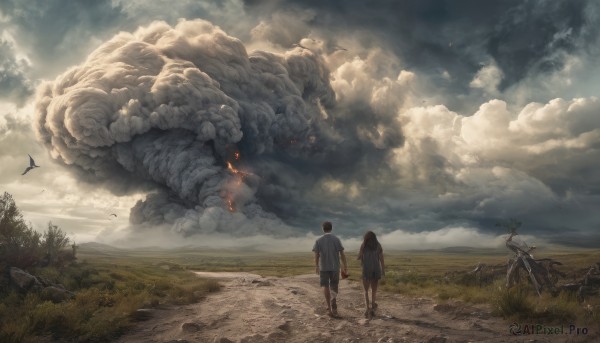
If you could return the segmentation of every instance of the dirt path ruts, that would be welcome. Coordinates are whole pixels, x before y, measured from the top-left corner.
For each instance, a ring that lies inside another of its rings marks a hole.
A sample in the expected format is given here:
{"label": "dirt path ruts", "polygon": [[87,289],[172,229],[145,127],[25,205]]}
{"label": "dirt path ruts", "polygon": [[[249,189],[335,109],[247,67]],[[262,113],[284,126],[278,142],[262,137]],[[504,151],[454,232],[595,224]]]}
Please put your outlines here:
{"label": "dirt path ruts", "polygon": [[379,308],[375,317],[367,320],[363,315],[362,291],[358,283],[341,280],[338,301],[338,310],[341,318],[332,319],[325,315],[325,304],[316,274],[282,278],[266,278],[246,273],[197,273],[199,277],[220,277],[224,286],[221,291],[210,295],[199,303],[154,311],[153,318],[138,325],[129,333],[121,337],[117,342],[236,342],[244,343],[261,342],[532,342],[571,342],[574,337],[518,336],[509,335],[509,323],[499,318],[492,317],[487,309],[458,303],[438,304],[429,299],[407,297],[395,294],[379,293]]}

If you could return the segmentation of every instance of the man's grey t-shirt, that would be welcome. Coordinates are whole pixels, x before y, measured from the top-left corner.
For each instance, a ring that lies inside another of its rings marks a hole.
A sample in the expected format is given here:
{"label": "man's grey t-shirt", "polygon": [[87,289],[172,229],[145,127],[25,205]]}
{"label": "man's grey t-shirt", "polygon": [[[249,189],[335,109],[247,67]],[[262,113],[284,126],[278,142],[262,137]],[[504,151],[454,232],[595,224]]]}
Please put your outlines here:
{"label": "man's grey t-shirt", "polygon": [[318,239],[316,241],[313,247],[312,252],[318,252],[320,256],[319,261],[319,267],[320,271],[332,271],[336,272],[340,270],[339,252],[344,250],[341,241],[337,237],[330,233],[326,233]]}

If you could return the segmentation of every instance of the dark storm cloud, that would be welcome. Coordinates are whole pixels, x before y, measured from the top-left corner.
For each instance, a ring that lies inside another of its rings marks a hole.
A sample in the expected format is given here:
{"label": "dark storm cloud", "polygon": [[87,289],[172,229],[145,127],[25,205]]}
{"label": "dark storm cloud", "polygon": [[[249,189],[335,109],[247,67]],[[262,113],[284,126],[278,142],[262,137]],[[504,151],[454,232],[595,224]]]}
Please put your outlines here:
{"label": "dark storm cloud", "polygon": [[[52,78],[66,67],[80,62],[82,58],[103,42],[120,31],[131,31],[154,20],[163,20],[174,25],[181,18],[198,18],[217,19],[224,24],[231,22],[232,29],[239,26],[242,21],[233,19],[240,16],[235,5],[236,1],[157,1],[79,0],[51,0],[47,1],[37,0],[32,1],[0,0],[0,13],[4,22],[0,22],[0,27],[10,32],[17,41],[32,63],[31,75],[35,78]],[[243,27],[236,32],[248,32],[247,28]]]}
{"label": "dark storm cloud", "polygon": [[[238,234],[287,232],[284,225],[277,216],[306,219],[308,200],[314,200],[314,210],[328,198],[308,195],[311,188],[322,177],[331,174],[343,180],[361,179],[364,170],[376,165],[383,171],[388,149],[402,145],[402,137],[392,118],[394,112],[378,111],[359,98],[337,108],[328,70],[322,57],[309,50],[298,48],[279,54],[262,51],[247,53],[243,44],[206,21],[179,21],[174,29],[164,22],[156,22],[131,34],[121,33],[95,50],[84,63],[69,70],[52,82],[42,83],[38,93],[35,128],[38,137],[55,158],[77,170],[85,179],[122,189],[136,180],[155,184],[156,192],[132,209],[131,220],[134,224],[167,222],[173,230],[187,234],[195,233],[224,232]],[[327,112],[339,117],[334,127],[328,120]],[[229,168],[227,162],[244,171],[242,177]],[[237,151],[241,154],[239,161],[233,157]]]}
{"label": "dark storm cloud", "polygon": [[0,38],[0,100],[7,100],[13,102],[21,107],[33,92],[33,87],[30,81],[25,74],[29,67],[28,63],[25,60],[16,58],[14,48],[11,43]]}
{"label": "dark storm cloud", "polygon": [[[460,226],[494,234],[504,233],[495,223],[510,216],[523,220],[525,232],[556,240],[573,236],[589,238],[600,222],[595,210],[600,205],[597,168],[599,136],[598,103],[592,99],[550,101],[564,95],[556,80],[576,83],[580,78],[568,66],[589,77],[591,88],[598,86],[591,71],[597,51],[597,5],[589,1],[294,1],[192,1],[122,1],[74,2],[53,1],[36,3],[0,0],[3,23],[33,63],[34,74],[56,79],[45,86],[38,105],[38,133],[53,157],[75,170],[79,179],[123,195],[142,190],[151,194],[132,208],[130,219],[135,225],[166,223],[172,231],[182,233],[289,234],[288,225],[315,230],[322,219],[331,219],[347,233],[357,234],[368,228],[420,232]],[[201,31],[173,29],[180,17],[209,19],[227,32],[196,45],[173,39],[179,34],[192,36],[213,26],[200,24]],[[242,154],[237,166],[249,173],[241,183],[225,166],[235,148]],[[236,199],[238,212],[228,213],[225,201],[229,195]],[[150,39],[141,45],[141,36],[154,32],[166,45]],[[119,31],[133,32],[140,26],[135,39],[124,33],[109,39]],[[166,25],[146,27],[154,19],[165,20]],[[309,48],[293,47],[296,42]]]}
{"label": "dark storm cloud", "polygon": [[10,31],[34,64],[36,75],[46,76],[54,74],[58,69],[76,62],[82,53],[87,53],[94,39],[101,39],[106,37],[108,30],[111,35],[117,28],[117,23],[124,21],[125,17],[118,6],[113,6],[114,2],[110,0],[86,1],[53,0],[47,1],[38,0],[34,1],[0,0],[0,9],[6,19],[5,28]]}
{"label": "dark storm cloud", "polygon": [[[579,50],[586,50],[590,43],[597,41],[597,4],[589,1],[522,1],[518,0],[498,1],[448,1],[426,0],[393,1],[379,0],[366,2],[362,1],[325,1],[284,0],[280,1],[245,1],[247,12],[260,16],[271,11],[292,12],[296,9],[311,10],[314,15],[308,23],[313,30],[318,30],[333,37],[337,35],[356,35],[364,46],[373,48],[382,45],[393,50],[400,58],[407,68],[428,76],[449,94],[468,93],[469,84],[479,69],[493,60],[505,75],[499,86],[501,90],[514,84],[531,74],[548,73],[564,67],[564,53],[575,53]],[[452,81],[441,78],[444,71],[448,71]]]}

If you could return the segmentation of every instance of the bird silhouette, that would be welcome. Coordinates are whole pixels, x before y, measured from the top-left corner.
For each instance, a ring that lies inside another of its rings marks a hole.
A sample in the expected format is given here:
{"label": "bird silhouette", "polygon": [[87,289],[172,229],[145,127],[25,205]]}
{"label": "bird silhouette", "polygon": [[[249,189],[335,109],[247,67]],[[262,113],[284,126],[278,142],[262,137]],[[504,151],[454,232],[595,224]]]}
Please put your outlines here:
{"label": "bird silhouette", "polygon": [[31,170],[37,167],[41,167],[37,165],[36,164],[32,157],[28,154],[28,155],[30,159],[30,166],[26,168],[22,175],[24,175],[30,171]]}
{"label": "bird silhouette", "polygon": [[114,213],[112,213],[108,216],[112,216],[116,217],[118,216]]}

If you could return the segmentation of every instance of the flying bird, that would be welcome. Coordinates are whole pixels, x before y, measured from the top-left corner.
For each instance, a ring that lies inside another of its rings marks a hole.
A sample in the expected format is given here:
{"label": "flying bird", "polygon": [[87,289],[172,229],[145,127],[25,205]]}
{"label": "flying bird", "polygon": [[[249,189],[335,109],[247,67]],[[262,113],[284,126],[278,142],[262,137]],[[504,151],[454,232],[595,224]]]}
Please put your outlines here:
{"label": "flying bird", "polygon": [[28,154],[28,155],[30,159],[30,166],[26,168],[22,175],[24,175],[34,168],[39,167],[41,166],[36,165],[35,162],[32,157]]}
{"label": "flying bird", "polygon": [[338,50],[348,51],[347,49],[340,46],[336,46],[333,48],[337,51]]}
{"label": "flying bird", "polygon": [[116,217],[118,216],[114,213],[112,213],[108,216],[112,216]]}

